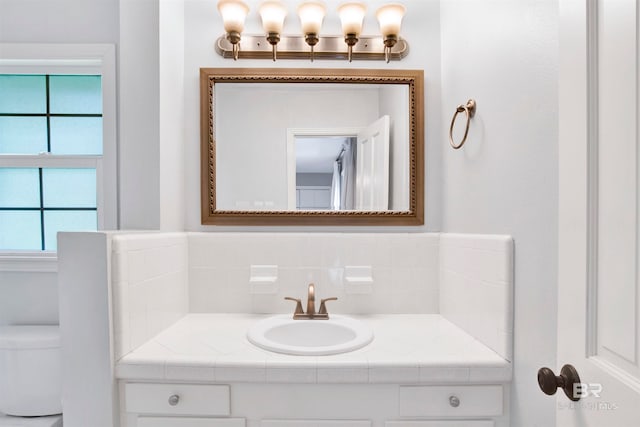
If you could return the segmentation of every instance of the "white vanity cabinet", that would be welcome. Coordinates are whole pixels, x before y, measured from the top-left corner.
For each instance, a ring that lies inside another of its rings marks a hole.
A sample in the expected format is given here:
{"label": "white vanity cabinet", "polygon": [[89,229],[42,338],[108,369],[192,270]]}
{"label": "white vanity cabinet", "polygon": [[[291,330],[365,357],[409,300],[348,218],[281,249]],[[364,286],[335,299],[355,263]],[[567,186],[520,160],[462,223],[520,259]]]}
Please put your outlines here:
{"label": "white vanity cabinet", "polygon": [[471,427],[509,427],[508,404],[511,362],[438,315],[371,316],[366,319],[374,331],[375,340],[366,347],[344,354],[321,356],[293,356],[265,351],[247,342],[246,331],[262,317],[243,315],[191,314],[118,360],[115,371],[119,384],[122,427]]}
{"label": "white vanity cabinet", "polygon": [[120,389],[123,394],[121,401],[123,427],[508,427],[508,419],[505,413],[505,384],[449,385],[357,384],[264,384],[248,383],[212,384],[150,383],[121,381]]}

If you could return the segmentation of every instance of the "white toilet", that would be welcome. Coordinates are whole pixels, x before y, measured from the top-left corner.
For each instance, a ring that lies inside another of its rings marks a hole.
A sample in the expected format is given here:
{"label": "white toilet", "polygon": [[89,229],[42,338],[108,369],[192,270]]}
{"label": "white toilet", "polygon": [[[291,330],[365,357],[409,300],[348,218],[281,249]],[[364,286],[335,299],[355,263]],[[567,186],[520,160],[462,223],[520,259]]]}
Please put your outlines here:
{"label": "white toilet", "polygon": [[17,325],[0,327],[0,413],[16,416],[42,416],[58,414],[62,413],[61,392],[61,365],[60,333],[58,325]]}

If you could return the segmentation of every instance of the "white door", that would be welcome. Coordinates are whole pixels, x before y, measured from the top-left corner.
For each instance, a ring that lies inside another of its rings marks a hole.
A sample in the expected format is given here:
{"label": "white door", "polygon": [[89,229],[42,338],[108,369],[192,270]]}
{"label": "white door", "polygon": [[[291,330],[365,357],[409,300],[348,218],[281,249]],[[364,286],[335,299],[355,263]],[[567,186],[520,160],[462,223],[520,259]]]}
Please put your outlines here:
{"label": "white door", "polygon": [[634,427],[640,425],[640,290],[639,286],[640,226],[639,194],[640,156],[638,141],[638,31],[638,5],[636,0],[560,0],[559,156],[559,236],[558,363],[556,375],[564,363],[574,365],[582,383],[571,394],[580,401],[572,402],[561,392],[557,394],[557,427]]}
{"label": "white door", "polygon": [[358,133],[356,153],[356,179],[355,206],[356,210],[387,210],[389,206],[389,143],[390,117],[386,114]]}

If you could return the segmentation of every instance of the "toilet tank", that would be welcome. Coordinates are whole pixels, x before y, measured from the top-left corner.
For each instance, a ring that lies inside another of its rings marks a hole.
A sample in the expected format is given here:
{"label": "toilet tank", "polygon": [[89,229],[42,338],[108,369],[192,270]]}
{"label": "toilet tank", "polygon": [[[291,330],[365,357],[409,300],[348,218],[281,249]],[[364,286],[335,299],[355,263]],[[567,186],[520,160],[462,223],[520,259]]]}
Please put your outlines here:
{"label": "toilet tank", "polygon": [[58,414],[62,412],[61,396],[61,368],[62,364],[60,346],[60,333],[58,325],[13,325],[0,327],[0,412],[10,415],[21,416],[41,416]]}

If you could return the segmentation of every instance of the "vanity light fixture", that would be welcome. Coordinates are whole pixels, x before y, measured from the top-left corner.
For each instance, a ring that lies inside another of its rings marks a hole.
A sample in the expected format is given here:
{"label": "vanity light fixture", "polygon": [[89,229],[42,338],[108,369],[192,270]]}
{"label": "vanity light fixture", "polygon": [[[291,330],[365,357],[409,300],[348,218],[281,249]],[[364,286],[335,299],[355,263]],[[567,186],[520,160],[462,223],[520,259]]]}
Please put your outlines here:
{"label": "vanity light fixture", "polygon": [[264,30],[267,34],[266,39],[272,47],[272,57],[273,61],[276,61],[276,57],[277,45],[280,40],[280,35],[284,26],[284,22],[287,12],[286,7],[279,1],[272,0],[264,2],[260,7],[259,12],[261,17]]}
{"label": "vanity light fixture", "polygon": [[391,49],[397,43],[402,21],[407,9],[401,4],[396,3],[394,4],[388,4],[379,8],[376,13],[385,46],[384,50],[385,54],[385,59],[388,64],[390,57],[389,56]]}
{"label": "vanity light fixture", "polygon": [[326,13],[326,8],[322,2],[310,1],[301,4],[298,8],[298,13],[300,20],[302,31],[305,37],[305,41],[310,47],[310,59],[313,63],[314,57],[314,47],[319,41],[319,35],[323,20]]}
{"label": "vanity light fixture", "polygon": [[232,44],[232,55],[234,60],[238,60],[239,48],[239,43],[241,39],[241,34],[243,30],[246,17],[249,11],[249,8],[246,4],[239,0],[219,0],[217,5],[219,13],[222,15],[223,23],[226,34],[226,39]]}
{"label": "vanity light fixture", "polygon": [[[302,35],[286,36],[282,35],[287,8],[282,0],[265,0],[258,9],[267,42],[264,35],[244,35],[241,53],[239,47],[240,37],[249,8],[240,0],[218,0],[218,8],[223,19],[226,34],[218,39],[215,46],[217,53],[226,58],[259,59],[307,59],[342,60],[346,59],[350,62],[354,59],[379,60],[400,60],[408,54],[409,49],[407,41],[399,36],[402,20],[406,12],[406,7],[398,3],[387,4],[380,7],[375,14],[379,24],[381,35],[375,36],[362,35],[367,7],[365,2],[354,0],[348,0],[336,9],[341,23],[342,35],[320,35],[323,22],[328,12],[322,0],[302,0],[297,9],[300,22]],[[347,47],[346,52],[344,48],[346,42]]]}
{"label": "vanity light fixture", "polygon": [[345,3],[338,8],[338,12],[341,22],[345,42],[348,47],[348,59],[350,63],[352,60],[352,56],[353,46],[358,42],[358,38],[362,30],[364,17],[366,10],[366,6],[362,3],[357,3]]}

